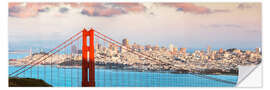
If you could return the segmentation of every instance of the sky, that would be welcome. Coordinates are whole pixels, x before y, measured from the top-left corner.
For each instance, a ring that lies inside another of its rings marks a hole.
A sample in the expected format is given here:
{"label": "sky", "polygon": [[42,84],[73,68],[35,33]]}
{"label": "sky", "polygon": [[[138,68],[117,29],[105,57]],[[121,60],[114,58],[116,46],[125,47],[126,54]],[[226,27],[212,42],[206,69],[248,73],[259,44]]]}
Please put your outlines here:
{"label": "sky", "polygon": [[8,10],[9,8],[8,17],[8,27],[9,49],[26,49],[31,47],[52,48],[59,44],[84,28],[92,28],[100,32],[109,36],[118,41],[122,41],[123,38],[127,38],[131,44],[134,43],[145,45],[149,44],[168,47],[170,43],[179,48],[183,47],[190,48],[207,48],[207,46],[211,46],[213,48],[252,48],[261,47],[262,43],[262,26],[261,3],[16,3],[9,2]]}

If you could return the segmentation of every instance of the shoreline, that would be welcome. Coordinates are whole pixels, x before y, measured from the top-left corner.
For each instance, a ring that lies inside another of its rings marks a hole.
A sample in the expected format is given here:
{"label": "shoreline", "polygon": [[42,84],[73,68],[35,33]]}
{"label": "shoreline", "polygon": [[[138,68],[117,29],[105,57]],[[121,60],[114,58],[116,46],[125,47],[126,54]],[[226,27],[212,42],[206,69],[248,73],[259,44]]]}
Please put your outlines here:
{"label": "shoreline", "polygon": [[[226,72],[216,69],[211,69],[199,70],[195,70],[189,69],[191,70],[179,69],[175,70],[160,68],[152,68],[152,69],[143,65],[139,66],[135,66],[135,67],[131,65],[118,63],[105,63],[107,64],[100,62],[96,62],[95,65],[96,68],[110,69],[115,70],[135,71],[136,72],[151,72],[164,73],[181,74],[192,74],[209,75],[225,75],[238,76],[238,70],[231,70]],[[75,61],[71,60],[73,61],[68,61],[57,64],[52,65],[55,66],[58,68],[81,68],[81,61]],[[45,66],[50,64],[41,64],[38,66]],[[14,66],[19,67],[21,66],[9,64],[10,66]]]}
{"label": "shoreline", "polygon": [[[96,64],[95,67],[95,68],[102,69],[120,70],[126,71],[141,72],[147,72],[162,73],[180,74],[193,74],[208,75],[223,75],[238,76],[238,70],[236,71],[235,69],[235,73],[231,72],[213,72],[216,71],[218,70],[209,70],[202,72],[190,72],[186,70],[179,70],[175,71],[169,70],[146,70],[135,68],[130,67],[128,66],[124,67],[120,67],[112,66],[112,67],[104,65],[100,65]],[[81,68],[81,66],[65,66],[57,65],[57,68]]]}
{"label": "shoreline", "polygon": [[[162,71],[156,70],[141,70],[137,69],[136,71],[136,69],[126,68],[125,69],[121,68],[111,68],[100,65],[96,65],[95,68],[99,69],[103,69],[118,70],[128,71],[139,72],[147,72],[160,73],[164,73],[179,74],[192,74],[207,75],[225,75],[234,76],[238,76],[238,72],[237,74],[233,73],[221,73],[217,72],[213,73],[194,73],[190,72],[174,71],[170,71],[160,70]],[[66,66],[56,65],[52,65],[58,68],[68,69],[81,68],[81,66]],[[20,67],[21,66],[11,65],[10,66]],[[46,65],[37,65],[40,66],[48,66]],[[184,69],[183,71],[185,71]]]}
{"label": "shoreline", "polygon": [[[116,69],[132,71],[141,72],[158,72],[162,73],[167,72],[175,74],[198,74],[215,75],[229,75],[238,76],[238,70],[230,70],[229,72],[225,72],[217,69],[210,69],[200,70],[196,70],[192,71],[192,69],[190,70],[181,69],[175,70],[160,68],[155,69],[155,68],[152,69],[148,67],[143,66],[135,66],[135,67],[131,65],[118,63],[105,63],[107,64],[100,62],[96,62],[95,65],[97,68],[112,69]],[[81,61],[67,61],[65,62],[59,63],[57,67],[64,68],[81,67],[81,63],[78,63]]]}

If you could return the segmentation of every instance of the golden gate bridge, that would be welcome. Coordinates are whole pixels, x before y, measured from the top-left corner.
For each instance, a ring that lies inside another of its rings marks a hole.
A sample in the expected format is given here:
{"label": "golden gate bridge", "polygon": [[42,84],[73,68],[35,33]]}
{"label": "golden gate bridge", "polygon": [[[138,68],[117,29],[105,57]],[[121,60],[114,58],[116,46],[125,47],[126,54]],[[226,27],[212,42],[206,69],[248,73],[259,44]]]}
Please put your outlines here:
{"label": "golden gate bridge", "polygon": [[[100,40],[104,42],[104,46],[106,46],[106,43],[110,43],[109,44],[119,48],[124,49],[128,52],[138,56],[143,57],[146,59],[151,61],[160,66],[176,66],[170,63],[166,62],[165,62],[145,53],[136,51],[131,49],[131,48],[125,46],[121,43],[113,39],[108,36],[101,33],[91,28],[90,30],[83,29],[83,30],[77,33],[66,40],[54,48],[47,52],[47,54],[44,54],[37,58],[27,63],[25,63],[18,68],[18,69],[13,72],[9,73],[9,77],[20,77],[39,78],[42,76],[46,78],[50,78],[52,83],[55,79],[59,83],[65,83],[65,85],[70,82],[77,83],[77,86],[88,87],[94,87],[96,86],[96,82],[99,81],[100,76],[107,77],[104,75],[100,75],[100,73],[95,73],[95,41],[97,44]],[[80,71],[74,72],[73,69],[58,69],[53,71],[52,68],[55,63],[53,62],[53,58],[51,57],[62,55],[67,55],[70,59],[78,57],[78,54],[73,54],[70,47],[74,46],[75,45],[77,47],[81,47],[81,66]],[[220,79],[200,74],[191,74],[198,77],[216,81],[228,84],[236,84],[236,82]],[[112,82],[112,77],[114,77],[110,75],[110,80],[105,81],[105,80],[100,82],[103,83],[120,83],[119,78],[121,78],[122,77],[115,78],[116,82]],[[40,68],[36,67],[36,72],[33,72],[32,69],[36,66],[38,66],[41,64],[48,65],[51,67],[43,68],[45,70],[40,70]],[[160,79],[161,76],[155,75],[157,76],[150,78],[153,79]],[[77,77],[76,80],[72,80],[74,79],[72,75],[75,75],[71,73],[76,73]],[[66,77],[62,81],[64,82],[59,82],[59,77]],[[137,78],[139,79],[141,77],[136,77],[135,73],[132,77],[128,77],[131,78]],[[177,77],[167,77],[173,79],[177,79]],[[70,79],[66,80],[68,75],[69,73]],[[33,77],[33,73],[36,73],[36,77]],[[57,73],[57,77],[56,77],[52,75],[56,73]],[[137,86],[135,85],[129,85],[132,86]],[[47,72],[50,70],[50,73]],[[67,71],[67,70],[71,70],[71,71]],[[40,74],[44,74],[44,75],[40,75]],[[49,77],[48,76],[48,74],[50,74]],[[146,78],[148,77],[144,77],[144,79]],[[128,78],[126,79],[128,82]],[[161,82],[161,80],[158,81]],[[28,75],[30,76],[25,76]]]}

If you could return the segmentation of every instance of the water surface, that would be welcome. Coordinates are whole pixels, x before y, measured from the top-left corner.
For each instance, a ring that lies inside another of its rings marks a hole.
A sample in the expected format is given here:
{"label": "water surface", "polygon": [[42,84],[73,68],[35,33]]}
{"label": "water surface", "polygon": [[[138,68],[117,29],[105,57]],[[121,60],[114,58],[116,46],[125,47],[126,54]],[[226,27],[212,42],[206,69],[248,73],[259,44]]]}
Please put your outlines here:
{"label": "water surface", "polygon": [[[96,86],[99,87],[114,87],[118,86],[123,87],[233,87],[236,85],[213,80],[200,77],[190,74],[175,74],[171,73],[149,72],[142,72],[136,71],[120,70],[112,69],[96,68],[95,71],[95,78]],[[41,79],[54,86],[55,87],[80,87],[81,85],[81,68],[58,68],[55,66],[49,66],[51,65],[46,66],[40,65],[42,66],[36,66],[33,68],[24,73],[20,74],[19,77],[24,77],[37,78]],[[237,82],[237,76],[225,75],[206,75],[208,76],[224,80],[233,82]],[[9,66],[9,73],[11,73],[18,69],[20,67],[13,66]]]}

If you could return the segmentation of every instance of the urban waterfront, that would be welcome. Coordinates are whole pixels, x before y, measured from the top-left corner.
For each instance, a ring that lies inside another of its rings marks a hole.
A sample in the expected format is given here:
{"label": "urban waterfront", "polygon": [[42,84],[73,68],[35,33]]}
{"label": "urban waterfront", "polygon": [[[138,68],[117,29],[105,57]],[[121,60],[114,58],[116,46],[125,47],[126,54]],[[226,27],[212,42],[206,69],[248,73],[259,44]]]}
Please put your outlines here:
{"label": "urban waterfront", "polygon": [[[233,87],[236,85],[213,80],[200,77],[198,77],[192,74],[179,74],[155,72],[140,72],[128,70],[111,69],[97,68],[96,67],[95,73],[96,79],[95,79],[97,88],[98,87],[112,87],[116,86],[127,87]],[[28,77],[37,78],[41,79],[54,86],[55,87],[80,87],[81,85],[81,68],[57,68],[56,66],[52,66],[52,69],[50,65],[39,65],[41,66],[36,66],[26,72],[18,76],[21,77]],[[238,76],[228,75],[205,75],[207,76],[233,82],[237,82]],[[9,73],[13,72],[19,68],[20,67],[14,66],[9,66]],[[57,75],[57,73],[50,73],[53,72],[57,72],[60,71]],[[68,74],[63,74],[63,73],[67,73]]]}
{"label": "urban waterfront", "polygon": [[[112,44],[107,45],[103,45],[99,43],[95,43],[95,53],[94,51],[95,59],[95,63],[99,65],[114,67],[120,69],[135,69],[143,71],[169,71],[177,73],[189,73],[212,74],[231,74],[238,75],[238,65],[256,65],[260,63],[262,57],[261,52],[261,48],[255,48],[252,50],[243,50],[235,48],[225,49],[221,48],[217,50],[213,50],[209,45],[206,50],[203,49],[199,50],[195,50],[192,52],[188,52],[186,48],[178,48],[172,44],[167,48],[163,46],[160,47],[156,45],[156,46],[147,45],[143,46],[135,43],[131,45],[129,44],[127,39],[123,39],[121,47],[117,47]],[[67,67],[72,66],[81,66],[82,58],[81,46],[71,45],[73,46],[66,48],[72,51],[64,51],[54,55],[47,58],[39,64],[42,65],[47,65],[51,64],[63,66]],[[30,63],[30,62],[42,59],[50,54],[42,51],[35,53],[29,52],[29,55],[22,58],[14,59],[9,59],[9,64],[12,65],[18,66]],[[140,56],[144,54],[146,56]]]}
{"label": "urban waterfront", "polygon": [[[95,82],[97,87],[112,87],[116,86],[129,87],[233,87],[237,84],[238,76],[238,65],[255,65],[261,63],[261,48],[256,48],[248,50],[243,50],[234,48],[228,49],[212,49],[209,45],[206,50],[202,49],[187,50],[186,48],[178,48],[172,44],[168,48],[164,47],[145,45],[146,46],[135,44],[129,45],[127,39],[123,39],[123,47],[116,47],[111,44],[107,45],[102,45],[98,43],[95,44],[95,63],[96,67],[95,72]],[[20,74],[18,77],[41,79],[55,87],[81,87],[82,77],[82,53],[79,45],[72,45],[66,49],[71,51],[62,51],[52,56],[45,50],[35,51],[33,52],[31,48],[29,52],[21,53],[9,53],[9,73],[11,73],[23,66],[29,64],[29,66],[34,65],[32,62],[36,62],[40,60],[44,60],[29,70]],[[155,59],[135,55],[133,52],[143,53]]]}

